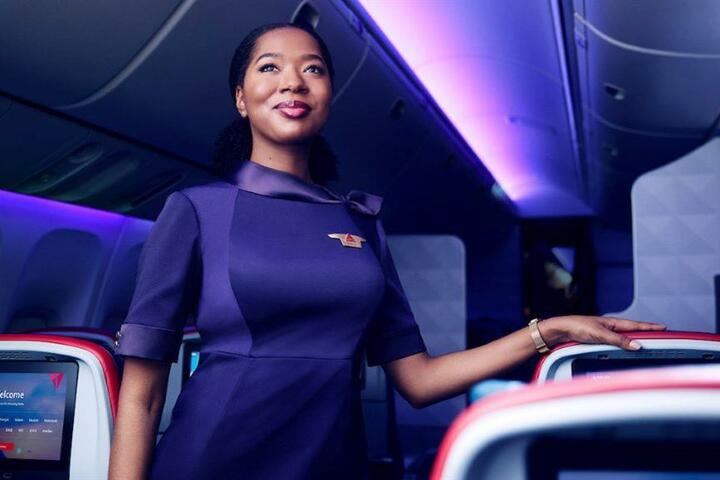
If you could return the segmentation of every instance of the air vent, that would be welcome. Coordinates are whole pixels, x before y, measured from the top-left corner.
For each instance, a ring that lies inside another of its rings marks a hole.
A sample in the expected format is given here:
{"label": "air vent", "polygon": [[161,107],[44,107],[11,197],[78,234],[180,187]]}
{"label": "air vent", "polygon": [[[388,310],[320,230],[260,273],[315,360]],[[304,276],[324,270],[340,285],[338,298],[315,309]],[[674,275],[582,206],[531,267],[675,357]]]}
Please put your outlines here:
{"label": "air vent", "polygon": [[508,197],[504,190],[502,188],[498,183],[494,183],[491,188],[490,190],[491,194],[496,200],[501,201],[506,201]]}
{"label": "air vent", "polygon": [[115,204],[111,210],[124,213],[136,209],[153,198],[176,185],[186,177],[185,173],[181,172],[169,172],[156,177],[138,190]]}
{"label": "air vent", "polygon": [[626,91],[622,88],[616,85],[608,83],[603,84],[605,92],[615,100],[620,102],[626,98]]}
{"label": "air vent", "polygon": [[505,117],[508,124],[514,125],[521,126],[538,130],[554,135],[558,134],[557,130],[551,125],[541,121],[527,117],[516,115],[509,115]]}
{"label": "air vent", "polygon": [[297,9],[291,18],[291,23],[295,24],[308,26],[314,30],[318,26],[320,18],[319,12],[308,2],[303,2]]}
{"label": "air vent", "polygon": [[104,154],[104,149],[99,143],[89,143],[74,150],[69,154],[56,161],[21,184],[15,190],[21,193],[34,194],[48,190],[56,185],[97,161]]}
{"label": "air vent", "polygon": [[604,143],[603,143],[602,147],[605,152],[609,155],[613,157],[617,157],[619,154],[619,149],[615,146],[610,144]]}
{"label": "air vent", "polygon": [[94,174],[87,177],[73,187],[52,197],[58,200],[74,202],[82,200],[99,193],[114,184],[120,181],[139,168],[141,161],[133,157],[131,153],[127,152],[118,152],[103,160],[102,168],[98,168]]}

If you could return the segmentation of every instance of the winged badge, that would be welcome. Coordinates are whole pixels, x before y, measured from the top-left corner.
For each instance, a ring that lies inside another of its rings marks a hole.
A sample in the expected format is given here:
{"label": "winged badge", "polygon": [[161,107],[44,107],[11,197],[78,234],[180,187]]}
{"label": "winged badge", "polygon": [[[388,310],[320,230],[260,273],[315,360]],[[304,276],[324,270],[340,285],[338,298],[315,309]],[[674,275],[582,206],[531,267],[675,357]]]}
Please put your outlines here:
{"label": "winged badge", "polygon": [[346,247],[362,248],[362,243],[367,240],[357,235],[353,235],[349,233],[333,233],[327,235],[331,238],[339,239],[342,245]]}

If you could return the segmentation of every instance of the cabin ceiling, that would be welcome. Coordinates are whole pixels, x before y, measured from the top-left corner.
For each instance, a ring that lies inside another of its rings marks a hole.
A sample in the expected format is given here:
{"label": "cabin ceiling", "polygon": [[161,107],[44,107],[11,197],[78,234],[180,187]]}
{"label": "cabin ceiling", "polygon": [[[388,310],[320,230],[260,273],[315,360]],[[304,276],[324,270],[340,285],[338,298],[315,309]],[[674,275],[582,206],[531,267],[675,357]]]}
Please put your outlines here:
{"label": "cabin ceiling", "polygon": [[397,1],[359,0],[453,123],[513,201],[522,216],[555,216],[585,214],[589,210],[609,226],[630,229],[630,188],[638,175],[667,163],[698,147],[714,133],[720,108],[718,20],[720,1],[700,0],[689,3],[672,0],[551,0],[530,2],[523,0],[453,0]]}
{"label": "cabin ceiling", "polygon": [[[154,219],[170,191],[210,180],[209,169],[215,137],[237,114],[227,86],[227,72],[234,49],[244,35],[259,24],[294,19],[305,3],[296,0],[195,2],[186,0],[148,2],[135,0],[116,4],[57,3],[40,10],[23,1],[0,2],[0,188]],[[455,231],[464,227],[462,218],[494,215],[499,208],[507,217],[512,209],[507,200],[491,195],[492,180],[458,135],[450,135],[438,115],[428,114],[425,102],[395,71],[384,53],[360,25],[352,11],[340,2],[312,1],[306,17],[318,21],[316,28],[330,47],[336,69],[335,88],[331,117],[323,132],[338,156],[342,178],[335,186],[338,190],[363,189],[386,197],[386,217],[400,230]],[[421,201],[431,216],[408,221],[407,211]],[[442,211],[459,196],[462,201],[450,215]]]}
{"label": "cabin ceiling", "polygon": [[[323,132],[338,155],[342,177],[337,189],[362,189],[386,196],[388,208],[405,229],[456,231],[458,225],[506,208],[495,179],[521,217],[592,215],[617,228],[629,229],[629,190],[637,176],[693,150],[715,133],[720,105],[719,1],[695,0],[691,6],[672,0],[541,0],[462,0],[386,1],[382,0],[238,1],[138,0],[119,3],[47,2],[41,10],[25,1],[0,2],[0,188],[153,218],[169,191],[209,180],[208,168],[216,134],[236,116],[226,84],[227,68],[235,46],[246,32],[262,23],[291,20],[307,2],[317,21],[317,28],[330,47],[337,70],[331,119]],[[421,204],[430,217],[408,220],[406,215],[410,204]]]}

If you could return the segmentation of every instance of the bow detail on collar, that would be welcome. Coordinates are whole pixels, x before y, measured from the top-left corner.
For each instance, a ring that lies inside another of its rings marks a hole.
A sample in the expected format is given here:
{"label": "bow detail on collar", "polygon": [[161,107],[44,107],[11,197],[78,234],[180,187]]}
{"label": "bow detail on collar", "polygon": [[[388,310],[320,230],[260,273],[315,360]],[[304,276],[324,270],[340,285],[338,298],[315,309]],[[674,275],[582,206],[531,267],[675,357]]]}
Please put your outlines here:
{"label": "bow detail on collar", "polygon": [[383,201],[382,197],[357,190],[352,190],[346,195],[340,194],[324,186],[304,181],[298,177],[285,171],[277,170],[249,160],[244,160],[236,171],[229,174],[226,180],[241,189],[261,195],[287,199],[321,203],[345,203],[351,209],[363,214],[374,216],[379,213]]}
{"label": "bow detail on collar", "polygon": [[352,190],[346,196],[341,196],[342,200],[348,204],[353,209],[361,213],[369,215],[377,215],[381,209],[383,198],[379,196],[356,190]]}

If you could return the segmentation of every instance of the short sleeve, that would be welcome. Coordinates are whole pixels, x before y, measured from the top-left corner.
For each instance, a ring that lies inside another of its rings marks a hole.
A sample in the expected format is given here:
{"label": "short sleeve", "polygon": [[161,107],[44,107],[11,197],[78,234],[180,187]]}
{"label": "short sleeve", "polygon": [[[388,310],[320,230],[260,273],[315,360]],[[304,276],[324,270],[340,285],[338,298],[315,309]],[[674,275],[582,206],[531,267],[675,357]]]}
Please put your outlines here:
{"label": "short sleeve", "polygon": [[385,293],[370,325],[367,339],[366,350],[368,365],[375,366],[427,350],[419,329],[400,281],[390,252],[387,246],[386,236],[379,217],[376,222],[379,241],[378,246],[380,260],[386,279]]}
{"label": "short sleeve", "polygon": [[199,227],[195,210],[189,199],[182,192],[173,192],[167,199],[143,246],[139,257],[135,288],[127,316],[116,336],[116,354],[162,361],[176,361],[186,320],[196,306],[200,281],[199,238]]}

